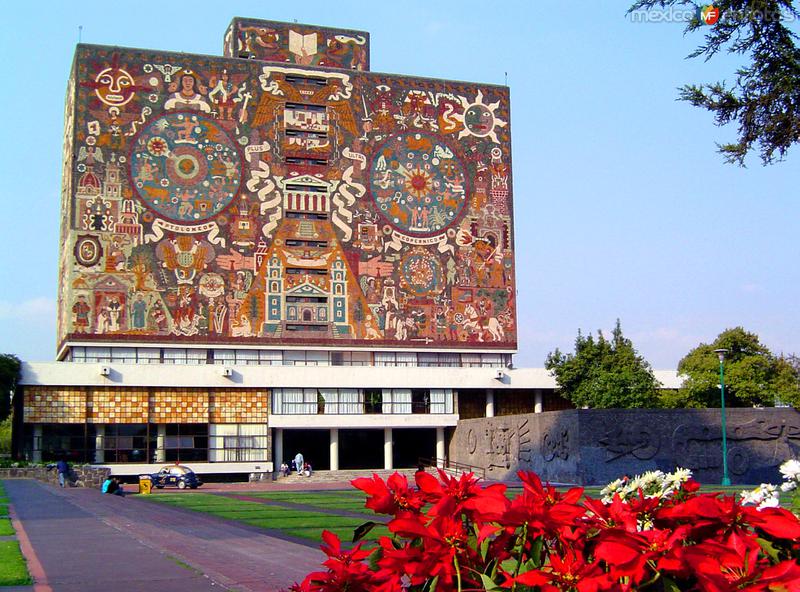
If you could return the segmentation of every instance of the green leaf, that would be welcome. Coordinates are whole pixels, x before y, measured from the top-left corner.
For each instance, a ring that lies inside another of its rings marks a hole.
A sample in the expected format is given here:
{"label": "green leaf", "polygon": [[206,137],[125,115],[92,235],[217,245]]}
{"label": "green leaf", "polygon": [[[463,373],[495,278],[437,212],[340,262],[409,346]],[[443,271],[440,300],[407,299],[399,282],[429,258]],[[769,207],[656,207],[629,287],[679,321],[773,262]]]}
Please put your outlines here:
{"label": "green leaf", "polygon": [[486,559],[490,543],[490,540],[487,536],[481,543],[479,549],[480,555],[482,560],[485,561]]}
{"label": "green leaf", "polygon": [[369,533],[378,523],[373,521],[369,521],[357,527],[354,531],[353,535],[352,542],[357,542]]}
{"label": "green leaf", "polygon": [[532,541],[531,548],[530,560],[533,564],[533,568],[539,568],[543,565],[544,559],[542,551],[544,544],[544,540],[542,537],[538,537]]}
{"label": "green leaf", "polygon": [[378,547],[368,556],[368,565],[371,571],[377,571],[379,567],[378,563],[383,556],[383,547]]}
{"label": "green leaf", "polygon": [[516,570],[518,562],[518,559],[510,558],[503,561],[499,566],[507,573],[513,574]]}
{"label": "green leaf", "polygon": [[662,576],[663,588],[664,592],[682,592],[682,590],[673,580],[666,576]]}
{"label": "green leaf", "polygon": [[773,564],[776,564],[780,562],[779,551],[774,546],[771,541],[761,538],[757,538],[757,541],[765,555],[770,558]]}
{"label": "green leaf", "polygon": [[503,589],[485,574],[480,574],[481,579],[484,589],[489,592],[497,590],[501,590]]}

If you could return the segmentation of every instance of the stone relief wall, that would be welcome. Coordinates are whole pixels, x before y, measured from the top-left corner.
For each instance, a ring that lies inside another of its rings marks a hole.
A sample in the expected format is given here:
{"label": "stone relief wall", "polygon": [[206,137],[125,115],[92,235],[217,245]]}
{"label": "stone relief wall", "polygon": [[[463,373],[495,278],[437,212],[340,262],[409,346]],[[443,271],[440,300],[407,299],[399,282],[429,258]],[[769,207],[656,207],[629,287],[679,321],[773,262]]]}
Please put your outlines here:
{"label": "stone relief wall", "polygon": [[[670,471],[679,466],[692,469],[699,481],[709,483],[720,482],[722,474],[721,429],[719,409],[698,410],[575,410],[490,418],[462,420],[455,430],[449,446],[450,460],[486,468],[487,479],[512,479],[517,470],[533,470],[550,482],[579,483],[585,485],[603,485],[625,474],[632,475],[655,469]],[[765,482],[781,482],[778,466],[785,460],[797,457],[800,452],[800,413],[793,409],[730,409],[727,413],[728,468],[732,483],[751,484]]]}

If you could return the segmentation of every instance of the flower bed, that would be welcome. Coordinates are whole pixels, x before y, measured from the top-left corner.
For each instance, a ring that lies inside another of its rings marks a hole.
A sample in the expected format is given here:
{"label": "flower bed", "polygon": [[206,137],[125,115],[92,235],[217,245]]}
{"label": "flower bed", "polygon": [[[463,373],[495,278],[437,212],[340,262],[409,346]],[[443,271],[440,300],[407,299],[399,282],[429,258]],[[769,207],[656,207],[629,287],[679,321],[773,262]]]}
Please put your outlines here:
{"label": "flower bed", "polygon": [[[377,476],[353,480],[353,485],[367,494],[366,507],[394,518],[387,524],[393,536],[380,538],[376,547],[366,548],[362,542],[347,550],[333,533],[323,532],[324,570],[312,573],[290,589],[301,592],[418,591],[525,590],[594,592],[604,590],[643,590],[666,591],[705,590],[716,592],[739,590],[800,592],[800,520],[785,508],[745,506],[734,497],[716,493],[702,494],[687,470],[672,474],[652,473],[608,485],[601,500],[586,498],[581,487],[561,493],[531,472],[519,472],[524,491],[509,501],[504,484],[483,485],[471,474],[455,478],[439,471],[439,479],[419,471],[412,486],[400,473],[383,480]],[[367,533],[374,523],[367,523],[356,531],[354,542]]]}

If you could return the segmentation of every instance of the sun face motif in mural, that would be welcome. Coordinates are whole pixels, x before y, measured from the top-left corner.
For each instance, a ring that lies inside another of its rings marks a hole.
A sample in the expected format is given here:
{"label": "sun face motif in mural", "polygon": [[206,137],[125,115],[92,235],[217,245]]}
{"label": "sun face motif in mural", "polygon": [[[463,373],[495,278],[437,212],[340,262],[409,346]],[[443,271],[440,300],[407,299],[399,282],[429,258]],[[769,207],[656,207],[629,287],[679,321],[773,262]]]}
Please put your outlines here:
{"label": "sun face motif in mural", "polygon": [[452,148],[440,138],[429,134],[417,132],[408,132],[390,137],[376,152],[371,167],[371,194],[380,212],[391,225],[404,233],[419,236],[428,236],[441,233],[458,219],[467,201],[467,183],[464,169]]}
{"label": "sun face motif in mural", "polygon": [[106,105],[119,107],[128,103],[133,97],[135,89],[135,83],[133,77],[124,69],[117,67],[110,67],[100,72],[95,79],[95,92],[97,97]]}
{"label": "sun face motif in mural", "polygon": [[224,130],[211,120],[195,113],[171,113],[161,117],[145,128],[134,143],[131,158],[131,176],[139,197],[145,205],[171,221],[187,224],[198,223],[214,217],[225,209],[239,192],[241,175],[241,161],[237,149]]}
{"label": "sun face motif in mural", "polygon": [[464,110],[463,117],[464,128],[459,134],[459,139],[470,135],[481,138],[485,137],[490,139],[495,143],[499,143],[496,133],[497,128],[505,127],[507,123],[496,116],[495,112],[500,105],[499,101],[485,105],[483,93],[479,90],[474,101],[470,102],[463,98],[461,99]]}

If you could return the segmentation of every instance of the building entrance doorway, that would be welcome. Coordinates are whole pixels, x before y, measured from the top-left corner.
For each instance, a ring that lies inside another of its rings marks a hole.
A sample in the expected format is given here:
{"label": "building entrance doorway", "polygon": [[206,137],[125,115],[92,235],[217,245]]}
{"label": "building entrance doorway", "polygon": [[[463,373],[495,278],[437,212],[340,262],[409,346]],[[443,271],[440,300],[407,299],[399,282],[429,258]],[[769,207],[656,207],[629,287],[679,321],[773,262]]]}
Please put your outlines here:
{"label": "building entrance doorway", "polygon": [[290,464],[298,452],[303,455],[305,462],[309,462],[314,470],[330,470],[330,432],[326,429],[284,429],[283,434],[283,449],[284,459],[278,461],[279,466],[281,461]]}
{"label": "building entrance doorway", "polygon": [[436,428],[419,428],[399,429],[395,428],[392,433],[393,445],[393,465],[395,469],[417,468],[420,458],[433,459],[436,455]]}
{"label": "building entrance doorway", "polygon": [[384,431],[380,429],[339,429],[339,469],[373,469],[382,470],[384,466]]}

